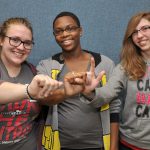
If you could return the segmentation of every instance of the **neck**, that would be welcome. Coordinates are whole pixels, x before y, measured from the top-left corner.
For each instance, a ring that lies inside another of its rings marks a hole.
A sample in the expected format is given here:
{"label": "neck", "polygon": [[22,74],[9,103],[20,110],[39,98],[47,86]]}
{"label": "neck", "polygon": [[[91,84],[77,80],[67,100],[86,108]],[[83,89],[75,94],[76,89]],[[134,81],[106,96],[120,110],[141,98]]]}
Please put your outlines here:
{"label": "neck", "polygon": [[72,56],[71,54],[68,56],[64,55],[64,58],[65,64],[70,71],[75,71],[79,72],[83,71],[87,71],[91,56],[91,55],[81,50],[82,51],[78,51],[78,52],[73,54]]}
{"label": "neck", "polygon": [[146,51],[145,50],[142,54],[145,60],[146,61],[150,62],[150,50]]}
{"label": "neck", "polygon": [[65,60],[72,60],[77,59],[75,60],[80,59],[82,58],[84,54],[82,53],[84,53],[81,49],[77,51],[73,51],[67,52],[69,51],[65,52],[67,51],[63,51],[63,56]]}

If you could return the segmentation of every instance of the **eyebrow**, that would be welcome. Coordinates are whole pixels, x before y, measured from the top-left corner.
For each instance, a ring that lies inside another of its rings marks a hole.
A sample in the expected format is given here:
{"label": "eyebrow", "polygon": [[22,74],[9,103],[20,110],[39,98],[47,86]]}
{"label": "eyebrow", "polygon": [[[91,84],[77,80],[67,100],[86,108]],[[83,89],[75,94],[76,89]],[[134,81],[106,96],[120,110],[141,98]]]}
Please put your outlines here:
{"label": "eyebrow", "polygon": [[135,30],[139,30],[143,27],[145,27],[150,26],[150,25],[145,25],[141,26],[139,29],[135,29]]}
{"label": "eyebrow", "polygon": [[77,26],[79,25],[70,24],[68,25],[67,25],[63,27],[57,27],[53,29],[65,29],[67,27]]}

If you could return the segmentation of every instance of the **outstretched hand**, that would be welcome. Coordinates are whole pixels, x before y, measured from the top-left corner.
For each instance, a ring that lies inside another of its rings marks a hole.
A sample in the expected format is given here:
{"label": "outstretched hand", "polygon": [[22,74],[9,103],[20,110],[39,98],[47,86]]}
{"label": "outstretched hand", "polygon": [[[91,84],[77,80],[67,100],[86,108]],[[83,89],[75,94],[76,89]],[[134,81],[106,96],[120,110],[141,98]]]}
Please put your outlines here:
{"label": "outstretched hand", "polygon": [[96,78],[95,73],[95,61],[93,57],[91,59],[91,65],[89,73],[88,71],[87,74],[86,83],[84,89],[83,94],[88,94],[94,90],[98,85],[100,82],[102,78],[105,73],[105,71],[101,71]]}

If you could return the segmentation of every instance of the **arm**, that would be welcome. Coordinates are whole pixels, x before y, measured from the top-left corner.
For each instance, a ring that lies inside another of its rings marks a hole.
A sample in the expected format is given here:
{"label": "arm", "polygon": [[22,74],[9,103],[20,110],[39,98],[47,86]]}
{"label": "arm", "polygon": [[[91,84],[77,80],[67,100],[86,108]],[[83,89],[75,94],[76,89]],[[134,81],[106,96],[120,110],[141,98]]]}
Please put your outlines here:
{"label": "arm", "polygon": [[121,99],[120,101],[119,96],[117,99],[113,99],[110,104],[110,150],[118,150],[118,142],[119,136],[118,138],[119,134],[119,115],[121,107]]}
{"label": "arm", "polygon": [[[90,77],[88,78],[88,82],[86,82],[85,89],[83,92],[83,95],[87,96],[85,97],[90,97],[91,101],[87,101],[83,96],[80,98],[81,100],[87,102],[85,103],[90,103],[95,107],[99,107],[107,103],[111,102],[111,100],[119,95],[119,94],[126,85],[127,78],[125,73],[121,65],[117,65],[114,69],[112,74],[107,83],[102,87],[97,87],[100,81],[103,77],[105,73],[104,71],[100,72],[96,78],[95,75],[95,64],[94,59],[91,59],[91,64],[90,73],[89,71]],[[94,96],[92,92],[93,91],[95,92]]]}
{"label": "arm", "polygon": [[16,84],[8,82],[3,81],[0,85],[0,104],[5,104],[11,102],[13,102],[24,99],[25,98],[27,98],[27,95],[25,93],[26,89],[26,85],[20,84]]}
{"label": "arm", "polygon": [[118,142],[119,128],[119,123],[117,122],[111,122],[110,127],[110,133],[111,131],[110,136],[110,140],[111,138],[110,143],[110,150],[118,150]]}
{"label": "arm", "polygon": [[3,81],[0,85],[0,104],[4,104],[21,100],[27,98],[28,100],[29,96],[32,97],[37,100],[47,96],[50,92],[50,91],[55,90],[61,86],[62,86],[62,83],[52,79],[49,77],[45,75],[36,75],[33,79],[28,87],[26,86],[28,85],[18,84],[12,83]]}
{"label": "arm", "polygon": [[66,74],[64,78],[64,87],[61,88],[56,90],[52,91],[49,96],[41,100],[40,103],[44,105],[51,105],[59,103],[63,101],[68,97],[78,94],[83,91],[84,87],[85,80],[86,76],[86,73],[84,72],[76,73],[75,71],[72,75],[72,72],[70,72]]}
{"label": "arm", "polygon": [[109,103],[115,98],[117,98],[122,91],[126,86],[126,83],[127,79],[126,75],[120,65],[118,65],[114,68],[113,72],[105,86],[99,88],[95,88],[95,97],[93,99],[92,104],[96,107],[100,106],[104,104]]}
{"label": "arm", "polygon": [[[71,72],[66,75],[65,74],[64,81],[64,86],[57,90],[52,92],[51,93],[48,97],[41,100],[41,104],[48,105],[56,104],[61,102],[65,100],[67,97],[72,96],[75,94],[79,93],[83,90],[83,86],[85,81],[85,77],[86,73],[81,74],[76,73],[72,74]],[[62,66],[56,61],[53,61],[52,58],[51,58],[44,60],[40,61],[38,65],[37,64],[37,69],[39,74],[45,74],[49,76],[50,76],[55,79],[59,71]],[[74,79],[76,78],[74,77],[80,77],[78,78]],[[53,69],[54,68],[56,69]]]}

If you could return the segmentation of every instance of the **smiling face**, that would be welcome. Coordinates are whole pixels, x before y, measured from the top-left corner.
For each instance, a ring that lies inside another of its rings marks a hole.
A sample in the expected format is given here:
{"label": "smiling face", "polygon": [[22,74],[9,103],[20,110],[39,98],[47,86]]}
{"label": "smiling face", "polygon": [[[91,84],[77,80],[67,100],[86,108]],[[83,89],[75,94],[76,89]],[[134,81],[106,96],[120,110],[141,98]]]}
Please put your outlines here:
{"label": "smiling face", "polygon": [[32,34],[31,32],[25,25],[21,24],[10,24],[8,30],[7,28],[6,35],[4,36],[9,36],[7,37],[3,37],[5,38],[1,39],[1,48],[2,46],[1,53],[1,58],[3,61],[5,63],[17,66],[20,66],[22,62],[24,62],[27,58],[30,53],[31,50],[28,50],[24,48],[23,43],[19,44],[21,45],[17,47],[15,47],[11,45],[10,44],[9,40],[10,40],[8,37],[11,37],[19,39],[22,41],[32,41]]}
{"label": "smiling face", "polygon": [[149,52],[150,54],[150,21],[147,21],[149,20],[143,18],[142,20],[141,18],[141,20],[137,26],[135,32],[135,34],[133,34],[132,39],[134,43],[134,44],[140,48],[142,53],[146,53]]}
{"label": "smiling face", "polygon": [[[82,33],[82,31],[81,27],[78,26],[76,22],[72,17],[68,16],[65,16],[57,18],[54,24],[54,34],[56,41],[62,49],[62,50],[67,51],[73,51],[78,49],[79,47],[80,49],[80,37]],[[62,34],[57,34],[57,33],[61,33]]]}

